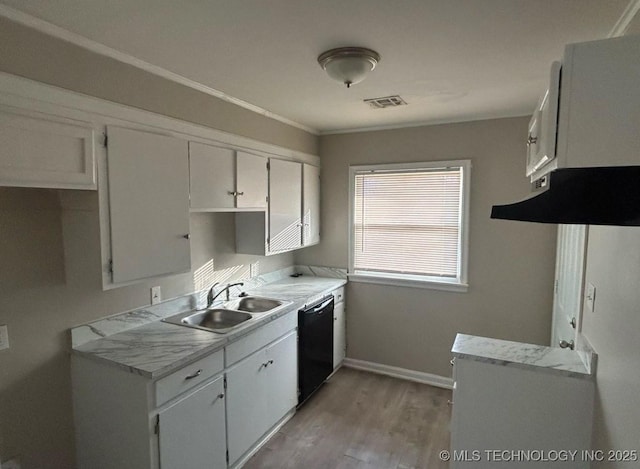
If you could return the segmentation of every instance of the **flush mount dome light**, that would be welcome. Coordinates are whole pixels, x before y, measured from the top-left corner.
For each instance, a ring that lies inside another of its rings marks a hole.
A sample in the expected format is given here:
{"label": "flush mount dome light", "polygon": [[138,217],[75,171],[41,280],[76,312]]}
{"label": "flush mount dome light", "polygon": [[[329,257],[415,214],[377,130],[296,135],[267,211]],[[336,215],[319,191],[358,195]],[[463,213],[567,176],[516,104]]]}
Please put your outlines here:
{"label": "flush mount dome light", "polygon": [[349,88],[353,85],[363,81],[368,73],[372,71],[380,60],[380,55],[376,52],[370,49],[357,47],[344,47],[329,50],[323,53],[318,57],[318,62],[330,77],[343,83]]}

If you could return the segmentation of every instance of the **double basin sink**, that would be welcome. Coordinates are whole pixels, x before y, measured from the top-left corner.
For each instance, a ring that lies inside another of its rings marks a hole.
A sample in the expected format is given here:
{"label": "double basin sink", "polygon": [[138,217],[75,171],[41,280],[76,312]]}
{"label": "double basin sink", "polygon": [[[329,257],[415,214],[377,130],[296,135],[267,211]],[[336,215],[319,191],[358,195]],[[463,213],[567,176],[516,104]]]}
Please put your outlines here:
{"label": "double basin sink", "polygon": [[164,322],[189,327],[220,333],[226,333],[232,330],[255,317],[267,313],[271,312],[290,302],[284,302],[276,299],[254,296],[245,296],[225,303],[223,307],[211,308],[199,311],[182,313],[163,319]]}

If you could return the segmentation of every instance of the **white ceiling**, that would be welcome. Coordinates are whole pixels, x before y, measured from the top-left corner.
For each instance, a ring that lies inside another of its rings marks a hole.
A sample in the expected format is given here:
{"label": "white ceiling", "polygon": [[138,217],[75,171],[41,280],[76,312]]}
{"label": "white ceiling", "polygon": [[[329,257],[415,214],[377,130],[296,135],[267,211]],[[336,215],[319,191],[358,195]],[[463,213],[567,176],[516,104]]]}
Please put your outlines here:
{"label": "white ceiling", "polygon": [[[448,122],[530,114],[544,88],[550,63],[561,57],[564,44],[607,37],[629,4],[629,0],[184,0],[0,0],[5,5],[127,54],[322,133],[357,129]],[[349,89],[327,77],[315,60],[322,51],[339,46],[363,46],[379,51],[383,60],[365,81]],[[400,94],[410,105],[392,109],[371,109],[362,99]]]}

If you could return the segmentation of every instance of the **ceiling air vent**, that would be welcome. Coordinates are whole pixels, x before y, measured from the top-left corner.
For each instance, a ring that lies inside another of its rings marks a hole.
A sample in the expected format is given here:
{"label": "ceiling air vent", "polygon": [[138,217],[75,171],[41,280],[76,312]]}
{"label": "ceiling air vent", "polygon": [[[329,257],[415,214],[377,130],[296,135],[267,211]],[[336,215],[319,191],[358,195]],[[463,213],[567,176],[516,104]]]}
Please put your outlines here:
{"label": "ceiling air vent", "polygon": [[363,101],[373,108],[377,109],[382,108],[387,108],[401,106],[408,104],[398,95],[389,96],[376,98],[366,99]]}

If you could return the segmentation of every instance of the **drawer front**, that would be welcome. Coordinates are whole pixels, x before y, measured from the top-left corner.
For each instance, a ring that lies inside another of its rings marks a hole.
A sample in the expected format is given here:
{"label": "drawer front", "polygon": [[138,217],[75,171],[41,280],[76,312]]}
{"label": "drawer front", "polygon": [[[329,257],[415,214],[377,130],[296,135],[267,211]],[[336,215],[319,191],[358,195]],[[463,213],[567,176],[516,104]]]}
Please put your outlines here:
{"label": "drawer front", "polygon": [[165,377],[158,380],[155,385],[155,390],[156,406],[159,406],[171,399],[216,375],[224,370],[223,349],[216,352],[186,366]]}
{"label": "drawer front", "polygon": [[297,311],[291,311],[285,315],[261,327],[227,346],[225,349],[225,364],[228,367],[251,354],[297,327]]}

